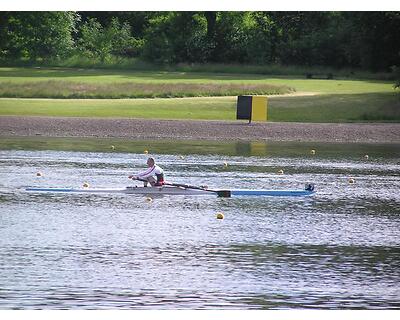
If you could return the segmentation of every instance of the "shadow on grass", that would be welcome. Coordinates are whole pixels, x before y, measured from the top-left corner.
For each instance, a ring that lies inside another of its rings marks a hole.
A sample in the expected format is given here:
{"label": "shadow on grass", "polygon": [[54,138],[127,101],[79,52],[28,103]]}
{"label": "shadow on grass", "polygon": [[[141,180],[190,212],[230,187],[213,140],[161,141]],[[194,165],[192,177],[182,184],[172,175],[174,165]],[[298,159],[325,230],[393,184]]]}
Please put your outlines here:
{"label": "shadow on grass", "polygon": [[[306,79],[306,73],[285,74],[277,72],[267,73],[257,73],[251,68],[234,68],[230,69],[226,67],[231,72],[224,72],[218,69],[206,68],[198,69],[194,68],[186,70],[178,67],[174,68],[166,68],[132,69],[119,67],[114,69],[109,67],[105,68],[77,67],[44,67],[38,66],[26,67],[12,67],[0,68],[0,77],[13,78],[25,78],[29,79],[42,78],[53,78],[57,79],[80,78],[90,77],[103,76],[114,76],[128,81],[134,79],[138,80],[142,79],[146,81],[181,81],[185,80],[214,81],[260,80],[268,78],[312,81],[316,79]],[[346,81],[356,81],[354,80],[364,81],[373,84],[382,83],[382,80],[387,78],[377,76],[379,80],[374,80],[370,78],[374,75],[369,75],[367,79],[362,77],[339,76],[334,77],[333,81],[337,80]],[[332,80],[323,80],[327,82]]]}
{"label": "shadow on grass", "polygon": [[107,76],[115,77],[123,81],[164,81],[168,82],[173,81],[183,81],[187,80],[203,82],[234,81],[253,81],[262,80],[268,78],[278,79],[305,80],[304,76],[295,75],[291,76],[285,75],[269,75],[245,73],[230,73],[199,71],[188,71],[136,70],[108,69],[75,68],[55,67],[32,67],[28,68],[24,67],[9,67],[5,68],[0,68],[0,77],[12,79],[15,78],[25,78],[30,81],[40,78],[48,78],[48,80],[54,79],[67,81],[71,78],[81,78],[76,80],[86,81],[88,78],[99,77],[98,81]]}

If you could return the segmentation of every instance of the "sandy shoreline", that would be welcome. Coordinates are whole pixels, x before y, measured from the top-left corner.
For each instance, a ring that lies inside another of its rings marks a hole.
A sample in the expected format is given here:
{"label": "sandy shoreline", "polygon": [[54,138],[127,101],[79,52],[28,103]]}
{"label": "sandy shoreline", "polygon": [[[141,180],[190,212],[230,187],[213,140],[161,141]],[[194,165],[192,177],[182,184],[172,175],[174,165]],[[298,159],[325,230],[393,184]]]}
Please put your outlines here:
{"label": "sandy shoreline", "polygon": [[345,123],[340,124],[330,123],[281,123],[273,122],[248,124],[240,121],[208,121],[166,120],[91,118],[27,117],[11,116],[0,116],[0,136],[7,137],[13,136],[76,137],[120,138],[135,139],[154,139],[205,140],[254,141],[258,140],[267,141],[293,141],[316,142],[348,142],[371,143],[400,143],[400,123]]}

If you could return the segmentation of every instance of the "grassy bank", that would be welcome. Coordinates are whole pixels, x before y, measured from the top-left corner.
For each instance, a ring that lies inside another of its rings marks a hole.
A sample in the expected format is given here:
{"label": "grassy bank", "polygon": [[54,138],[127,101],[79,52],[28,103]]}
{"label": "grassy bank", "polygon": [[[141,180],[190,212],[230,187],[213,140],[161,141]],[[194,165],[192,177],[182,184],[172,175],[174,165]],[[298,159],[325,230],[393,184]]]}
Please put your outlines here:
{"label": "grassy bank", "polygon": [[[59,99],[0,99],[0,115],[103,117],[130,117],[135,118],[235,120],[236,113],[236,95],[247,93],[252,94],[274,94],[295,91],[299,96],[270,96],[268,114],[270,121],[325,122],[389,121],[396,122],[400,121],[400,95],[394,90],[391,82],[375,80],[354,80],[342,79],[326,80],[284,76],[274,77],[257,74],[190,73],[182,72],[101,70],[46,68],[0,68],[0,94],[4,97],[54,97]],[[61,99],[65,97],[72,98],[78,97],[93,98],[99,97],[104,99]],[[115,98],[134,97],[138,99],[105,99],[110,97]],[[181,99],[173,98],[164,99],[159,97],[194,97]],[[140,97],[154,97],[157,99],[140,99]],[[308,94],[301,97],[302,92]]]}
{"label": "grassy bank", "polygon": [[333,94],[319,95],[310,97],[306,96],[302,97],[285,97],[270,100],[269,119],[273,121],[317,122],[334,122],[338,123],[343,122],[400,122],[400,98],[398,94],[394,93],[364,93],[362,94]]}
{"label": "grassy bank", "polygon": [[[363,80],[337,79],[331,80],[311,79],[307,79],[303,77],[289,76],[269,76],[257,74],[238,74],[187,72],[142,71],[138,72],[126,70],[73,69],[51,68],[0,68],[0,87],[3,91],[8,86],[15,85],[14,89],[20,89],[20,86],[39,86],[44,82],[56,84],[60,80],[64,86],[67,84],[73,86],[79,84],[98,86],[114,86],[122,84],[149,85],[175,85],[179,84],[192,85],[209,85],[209,89],[216,85],[225,86],[228,90],[230,85],[248,86],[251,85],[268,85],[288,87],[293,88],[297,91],[313,92],[334,94],[349,93],[393,92],[393,86],[392,82],[376,80]],[[13,94],[12,90],[8,93]]]}
{"label": "grassy bank", "polygon": [[234,120],[235,99],[231,97],[225,98],[188,98],[180,99],[176,98],[162,99],[115,99],[111,100],[105,99],[78,99],[74,100],[64,99],[51,100],[29,99],[0,99],[0,115],[56,116],[65,117],[111,117],[134,118],[161,119],[179,119]]}
{"label": "grassy bank", "polygon": [[[208,98],[160,99],[119,99],[115,100],[99,99],[79,99],[75,100],[63,99],[0,99],[0,115],[82,117],[113,117],[158,119],[235,120],[236,114],[236,97],[206,97]],[[268,116],[269,121],[284,122],[345,122],[384,121],[396,122],[400,121],[400,103],[398,95],[391,93],[372,93],[368,94],[346,94],[336,95],[330,94],[311,96],[301,96],[269,97]]]}

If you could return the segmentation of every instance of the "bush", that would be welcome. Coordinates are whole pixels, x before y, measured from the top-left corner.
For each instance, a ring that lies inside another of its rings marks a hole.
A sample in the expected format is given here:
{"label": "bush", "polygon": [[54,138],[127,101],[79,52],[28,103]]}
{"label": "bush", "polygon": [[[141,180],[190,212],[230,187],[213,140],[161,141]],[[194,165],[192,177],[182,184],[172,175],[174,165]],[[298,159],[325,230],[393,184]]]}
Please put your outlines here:
{"label": "bush", "polygon": [[391,69],[392,69],[392,73],[394,74],[395,83],[394,85],[394,89],[399,89],[400,87],[400,67],[396,66],[392,66]]}
{"label": "bush", "polygon": [[184,62],[192,63],[193,62],[206,62],[213,53],[215,44],[211,41],[207,41],[207,21],[203,14],[190,12],[178,12],[180,13],[171,12],[170,14],[157,16],[151,19],[148,27],[145,33],[145,44],[143,48],[143,56],[145,60],[161,64],[170,64]]}
{"label": "bush", "polygon": [[131,36],[129,24],[125,23],[121,25],[117,18],[113,18],[109,26],[104,28],[96,19],[92,18],[87,21],[81,28],[81,36],[79,40],[79,45],[78,50],[84,55],[90,58],[99,58],[102,63],[112,58],[112,55],[121,56],[136,56],[143,45],[143,40],[137,40]]}
{"label": "bush", "polygon": [[145,40],[145,44],[143,50],[143,56],[147,61],[151,61],[155,63],[168,64],[174,61],[173,51],[170,43],[168,34],[170,22],[170,16],[160,16],[154,18],[150,20],[150,26],[146,31]]}
{"label": "bush", "polygon": [[0,55],[4,57],[14,59],[27,59],[33,61],[40,59],[58,59],[67,57],[71,52],[74,46],[73,35],[76,32],[75,25],[79,18],[78,14],[71,12],[43,12],[39,14],[32,12],[17,12],[13,13],[7,13],[3,14],[2,26],[0,23],[1,45]]}

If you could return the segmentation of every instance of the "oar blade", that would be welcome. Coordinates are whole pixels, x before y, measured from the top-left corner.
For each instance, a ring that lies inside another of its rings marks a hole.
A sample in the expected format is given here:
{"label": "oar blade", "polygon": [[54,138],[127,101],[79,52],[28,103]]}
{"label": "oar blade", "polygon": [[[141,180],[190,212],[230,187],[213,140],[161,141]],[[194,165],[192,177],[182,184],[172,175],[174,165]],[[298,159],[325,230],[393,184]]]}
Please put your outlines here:
{"label": "oar blade", "polygon": [[216,192],[219,198],[220,197],[231,197],[231,191],[229,190],[216,190],[213,192]]}

